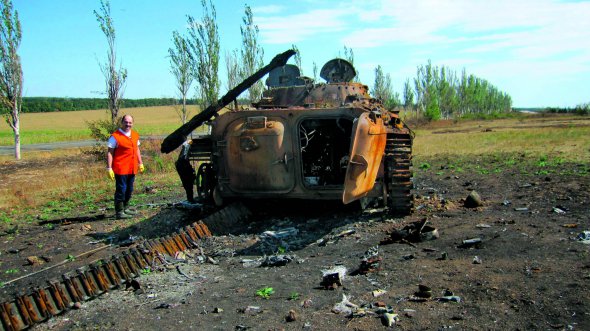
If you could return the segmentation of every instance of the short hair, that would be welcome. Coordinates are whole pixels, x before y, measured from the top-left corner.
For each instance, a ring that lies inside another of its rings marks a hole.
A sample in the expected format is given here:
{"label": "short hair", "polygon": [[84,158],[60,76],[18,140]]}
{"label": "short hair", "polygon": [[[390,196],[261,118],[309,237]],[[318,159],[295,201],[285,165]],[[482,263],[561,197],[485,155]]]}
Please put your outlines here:
{"label": "short hair", "polygon": [[120,121],[122,125],[125,118],[126,116],[127,118],[127,116],[131,118],[132,122],[134,120],[133,116],[129,115],[130,114],[126,114],[122,116]]}

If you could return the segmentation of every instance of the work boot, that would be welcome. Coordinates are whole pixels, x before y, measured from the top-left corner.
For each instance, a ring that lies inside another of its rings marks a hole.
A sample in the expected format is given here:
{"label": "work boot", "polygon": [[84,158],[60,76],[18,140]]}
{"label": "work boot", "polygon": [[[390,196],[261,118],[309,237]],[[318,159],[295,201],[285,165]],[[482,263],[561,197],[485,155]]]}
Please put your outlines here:
{"label": "work boot", "polygon": [[128,202],[124,202],[124,208],[123,210],[125,214],[130,215],[136,215],[137,213],[136,211],[129,208]]}
{"label": "work boot", "polygon": [[132,216],[124,212],[124,203],[122,202],[115,202],[116,219],[128,219],[132,218]]}

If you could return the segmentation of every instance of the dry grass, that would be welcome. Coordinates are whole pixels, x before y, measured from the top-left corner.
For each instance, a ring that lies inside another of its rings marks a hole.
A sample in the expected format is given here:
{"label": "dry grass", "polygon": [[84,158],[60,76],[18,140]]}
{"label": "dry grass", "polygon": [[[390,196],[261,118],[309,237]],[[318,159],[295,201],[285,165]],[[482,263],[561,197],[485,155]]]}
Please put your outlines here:
{"label": "dry grass", "polygon": [[[47,113],[21,113],[21,144],[45,143],[59,141],[70,141],[90,139],[90,131],[87,126],[86,122],[111,118],[107,110],[90,110],[86,111],[55,112]],[[120,115],[129,114],[135,117],[135,128],[141,135],[165,135],[170,133],[181,125],[180,118],[177,113],[178,106],[159,106],[155,107],[129,108],[120,110]],[[14,145],[12,130],[4,121],[0,126],[0,145]],[[198,106],[189,106],[190,116],[194,116],[197,112]]]}
{"label": "dry grass", "polygon": [[[114,184],[108,177],[105,169],[106,161],[100,156],[89,155],[78,149],[26,154],[23,160],[19,161],[9,160],[0,161],[0,223],[18,216],[20,220],[33,218],[44,213],[49,213],[53,210],[59,212],[68,212],[72,209],[79,208],[81,212],[94,209],[98,206],[105,206],[110,207],[114,190]],[[136,187],[157,186],[163,183],[180,188],[180,182],[174,170],[174,162],[176,154],[163,155],[158,151],[161,141],[151,140],[142,143],[142,154],[144,163],[146,167],[146,173],[138,175]]]}

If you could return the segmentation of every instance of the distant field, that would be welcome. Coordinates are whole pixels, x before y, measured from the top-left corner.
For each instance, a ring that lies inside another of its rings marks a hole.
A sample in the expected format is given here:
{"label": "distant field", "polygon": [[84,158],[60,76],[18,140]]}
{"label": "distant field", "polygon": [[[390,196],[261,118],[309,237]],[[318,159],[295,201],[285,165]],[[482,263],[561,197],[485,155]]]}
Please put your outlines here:
{"label": "distant field", "polygon": [[558,155],[565,160],[589,162],[590,158],[590,117],[586,116],[562,115],[551,115],[545,116],[531,115],[530,117],[481,121],[461,121],[457,122],[447,121],[434,122],[424,127],[416,129],[415,152],[416,157],[427,157],[441,155],[470,155],[502,153],[524,153],[528,155]]}
{"label": "distant field", "polygon": [[[86,124],[87,121],[94,121],[100,119],[109,119],[110,115],[107,110],[91,110],[87,111],[54,112],[48,113],[21,113],[21,144],[46,143],[62,141],[70,141],[91,139],[89,130]],[[174,106],[158,106],[152,107],[120,109],[120,114],[131,114],[135,119],[135,129],[142,135],[162,135],[169,134],[181,125],[180,118],[177,113]],[[4,120],[0,125],[0,145],[5,146],[14,145],[14,140],[12,130]],[[191,113],[189,119],[196,114],[197,106],[188,106]]]}

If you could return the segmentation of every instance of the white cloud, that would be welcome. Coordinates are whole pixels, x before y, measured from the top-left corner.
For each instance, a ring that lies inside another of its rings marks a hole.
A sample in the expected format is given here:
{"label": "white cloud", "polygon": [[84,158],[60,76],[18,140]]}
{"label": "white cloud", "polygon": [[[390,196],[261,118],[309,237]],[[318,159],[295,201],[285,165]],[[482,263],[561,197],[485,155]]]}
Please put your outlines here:
{"label": "white cloud", "polygon": [[262,39],[265,43],[272,44],[277,44],[294,43],[305,39],[312,36],[335,32],[344,30],[346,26],[345,22],[340,18],[351,13],[345,10],[316,9],[307,12],[289,15],[269,16],[262,16],[256,19],[256,23],[259,27]]}
{"label": "white cloud", "polygon": [[265,6],[261,6],[253,7],[251,8],[254,14],[254,17],[257,17],[259,15],[272,14],[276,14],[282,12],[285,8],[284,6],[276,5],[269,5]]}

